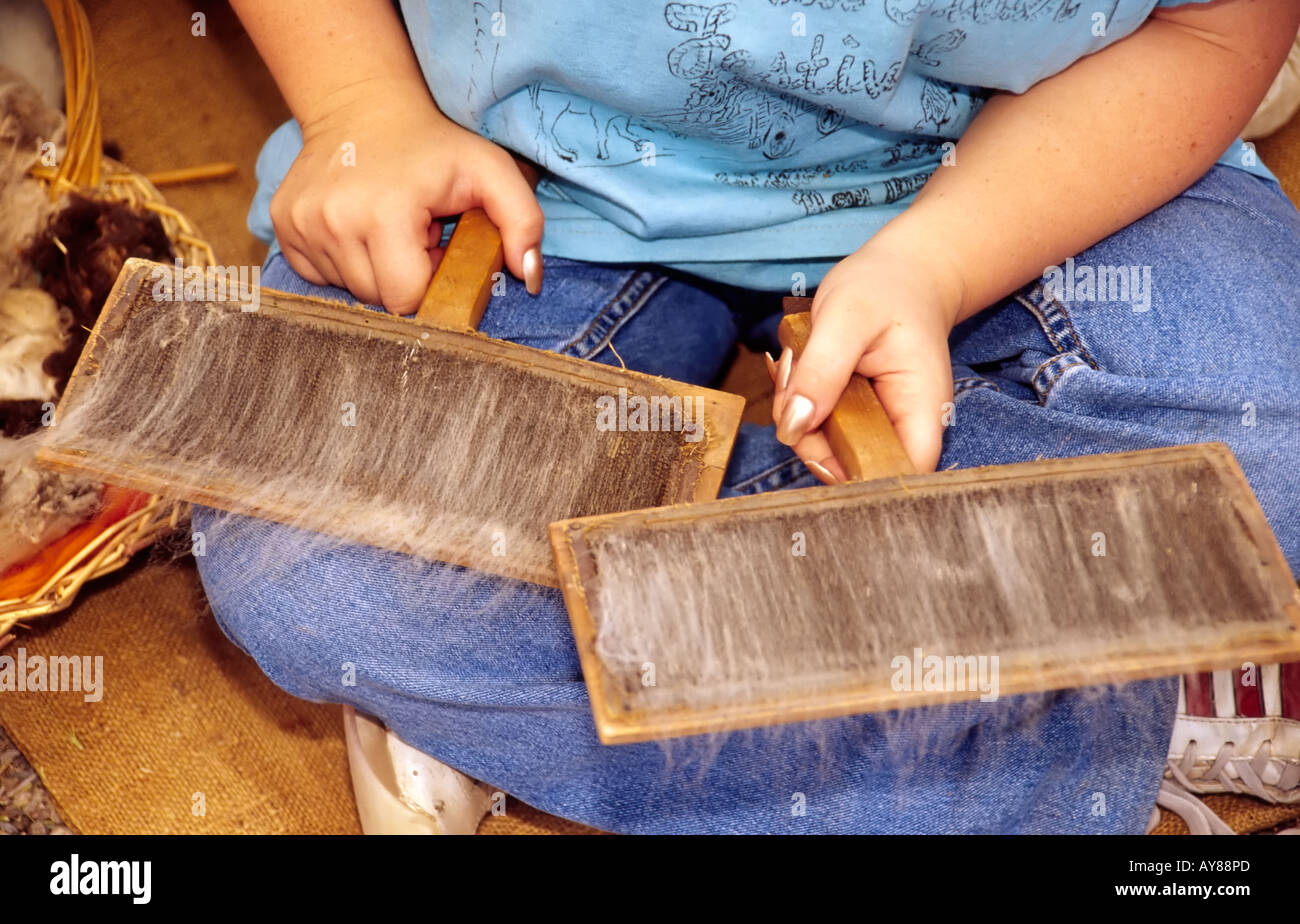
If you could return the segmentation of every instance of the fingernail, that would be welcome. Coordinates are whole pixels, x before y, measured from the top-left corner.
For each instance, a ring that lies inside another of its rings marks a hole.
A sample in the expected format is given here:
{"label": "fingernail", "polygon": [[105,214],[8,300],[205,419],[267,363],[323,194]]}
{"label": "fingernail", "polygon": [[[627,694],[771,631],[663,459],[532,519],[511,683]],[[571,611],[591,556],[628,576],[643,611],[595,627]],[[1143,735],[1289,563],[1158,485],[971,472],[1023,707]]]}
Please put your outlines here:
{"label": "fingernail", "polygon": [[792,367],[793,353],[792,348],[786,347],[782,352],[778,367],[778,373],[777,390],[784,391],[788,385]]}
{"label": "fingernail", "polygon": [[773,381],[775,383],[777,376],[777,367],[776,362],[769,352],[764,352],[763,354],[769,376]]}
{"label": "fingernail", "polygon": [[807,460],[804,464],[825,482],[832,485],[840,483],[840,479],[837,477],[824,466],[815,461]]}
{"label": "fingernail", "polygon": [[786,445],[793,446],[804,434],[814,410],[813,402],[804,396],[797,394],[787,400],[783,414],[777,430],[777,437],[780,442]]}
{"label": "fingernail", "polygon": [[539,247],[534,247],[525,252],[523,260],[524,279],[527,291],[532,295],[536,295],[540,293],[542,286],[543,266]]}

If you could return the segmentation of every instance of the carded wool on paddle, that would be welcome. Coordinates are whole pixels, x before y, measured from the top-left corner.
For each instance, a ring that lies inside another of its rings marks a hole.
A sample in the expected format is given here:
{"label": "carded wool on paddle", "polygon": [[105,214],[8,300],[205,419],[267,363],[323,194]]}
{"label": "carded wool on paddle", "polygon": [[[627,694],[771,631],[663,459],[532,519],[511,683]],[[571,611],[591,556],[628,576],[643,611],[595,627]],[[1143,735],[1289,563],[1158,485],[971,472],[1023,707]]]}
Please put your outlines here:
{"label": "carded wool on paddle", "polygon": [[159,479],[148,489],[265,517],[336,537],[500,573],[544,579],[554,573],[545,528],[554,519],[676,502],[693,486],[700,453],[724,437],[704,431],[699,398],[679,397],[656,429],[618,417],[618,402],[630,400],[604,382],[577,378],[543,364],[494,361],[486,337],[430,331],[411,322],[339,306],[346,322],[297,310],[292,299],[263,299],[257,311],[235,300],[195,300],[153,291],[168,279],[145,277],[99,330],[81,387],[71,390],[49,440],[53,448],[93,460],[107,479],[143,472]]}
{"label": "carded wool on paddle", "polygon": [[555,528],[573,549],[603,684],[614,715],[660,715],[672,710],[726,710],[761,702],[792,703],[823,697],[832,715],[836,693],[874,691],[903,704],[912,692],[967,693],[971,698],[996,699],[1010,679],[1088,666],[1090,683],[1109,683],[1144,675],[1133,667],[1145,658],[1211,655],[1233,640],[1267,639],[1294,646],[1296,590],[1271,534],[1223,446],[1167,450],[1143,465],[1069,460],[972,472],[961,472],[718,502],[688,511],[603,517]]}

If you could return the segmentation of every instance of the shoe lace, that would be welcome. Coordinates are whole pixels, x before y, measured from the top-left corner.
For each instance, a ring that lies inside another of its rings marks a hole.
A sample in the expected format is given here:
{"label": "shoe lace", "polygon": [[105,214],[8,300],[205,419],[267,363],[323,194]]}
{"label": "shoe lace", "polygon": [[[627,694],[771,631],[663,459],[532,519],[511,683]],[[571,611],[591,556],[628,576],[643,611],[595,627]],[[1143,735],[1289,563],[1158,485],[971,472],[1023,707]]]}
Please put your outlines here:
{"label": "shoe lace", "polygon": [[1228,792],[1239,793],[1245,792],[1269,803],[1276,803],[1277,799],[1271,794],[1262,780],[1271,763],[1279,776],[1274,788],[1285,791],[1295,788],[1300,782],[1300,762],[1273,759],[1271,753],[1271,741],[1266,740],[1260,744],[1253,755],[1237,755],[1235,743],[1227,742],[1220,748],[1212,763],[1206,768],[1197,768],[1198,746],[1196,740],[1190,740],[1181,760],[1167,759],[1168,774],[1184,788],[1190,790],[1194,788],[1194,781],[1213,782],[1223,785]]}
{"label": "shoe lace", "polygon": [[1164,808],[1176,814],[1183,819],[1192,835],[1207,835],[1212,834],[1231,835],[1236,833],[1224,822],[1203,802],[1176,782],[1163,779],[1147,829],[1148,833],[1154,829],[1159,820],[1159,809]]}
{"label": "shoe lace", "polygon": [[[1187,824],[1191,834],[1233,834],[1233,830],[1193,793],[1194,781],[1219,783],[1230,793],[1247,793],[1270,803],[1277,802],[1264,783],[1263,777],[1272,760],[1278,772],[1277,790],[1290,790],[1300,784],[1300,763],[1271,758],[1271,741],[1263,741],[1252,756],[1237,755],[1235,742],[1225,742],[1208,767],[1197,767],[1198,743],[1190,740],[1180,760],[1168,759],[1167,768],[1170,779],[1163,780],[1155,804],[1180,816]],[[1158,809],[1155,809],[1147,830],[1152,830],[1158,821]]]}

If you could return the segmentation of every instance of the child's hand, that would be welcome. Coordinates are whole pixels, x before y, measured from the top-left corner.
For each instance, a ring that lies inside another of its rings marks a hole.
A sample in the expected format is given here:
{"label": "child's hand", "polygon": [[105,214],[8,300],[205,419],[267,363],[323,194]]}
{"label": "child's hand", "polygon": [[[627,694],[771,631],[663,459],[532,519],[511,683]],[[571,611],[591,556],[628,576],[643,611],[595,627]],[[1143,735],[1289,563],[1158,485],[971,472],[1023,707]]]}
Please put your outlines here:
{"label": "child's hand", "polygon": [[[887,240],[888,229],[833,267],[818,287],[811,307],[812,328],[808,344],[781,389],[782,370],[769,363],[778,387],[773,410],[780,440],[795,450],[822,481],[844,480],[845,474],[819,427],[838,400],[854,371],[870,379],[908,455],[919,473],[936,469],[942,446],[944,405],[954,397],[947,340],[960,304],[961,287],[949,269],[927,255],[939,249],[936,243],[900,247],[898,240]],[[789,356],[782,355],[782,367],[792,362]]]}
{"label": "child's hand", "polygon": [[442,116],[422,88],[411,94],[389,87],[341,103],[315,123],[303,125],[304,147],[272,200],[270,212],[281,248],[293,269],[310,282],[344,287],[364,303],[381,304],[395,314],[409,314],[417,308],[441,255],[442,224],[435,219],[481,205],[502,234],[507,268],[525,281],[533,294],[540,290],[543,214],[530,188],[507,151]]}

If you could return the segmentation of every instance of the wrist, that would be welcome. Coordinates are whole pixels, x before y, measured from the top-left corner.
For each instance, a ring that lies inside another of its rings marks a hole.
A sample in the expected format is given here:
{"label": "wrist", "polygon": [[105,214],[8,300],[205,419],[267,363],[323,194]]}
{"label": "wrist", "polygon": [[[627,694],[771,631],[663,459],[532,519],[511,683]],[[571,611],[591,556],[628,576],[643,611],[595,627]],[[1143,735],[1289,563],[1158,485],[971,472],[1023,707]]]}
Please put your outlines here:
{"label": "wrist", "polygon": [[337,131],[353,131],[358,124],[391,114],[397,118],[397,124],[409,124],[424,118],[451,123],[437,107],[423,82],[399,75],[379,74],[354,80],[326,91],[294,113],[306,142],[319,135],[327,135]]}
{"label": "wrist", "polygon": [[935,234],[922,222],[905,220],[909,213],[905,212],[887,224],[864,244],[859,252],[873,260],[884,260],[906,268],[928,295],[924,301],[937,310],[949,328],[975,312],[966,310],[966,284],[958,263],[952,256],[941,236]]}

